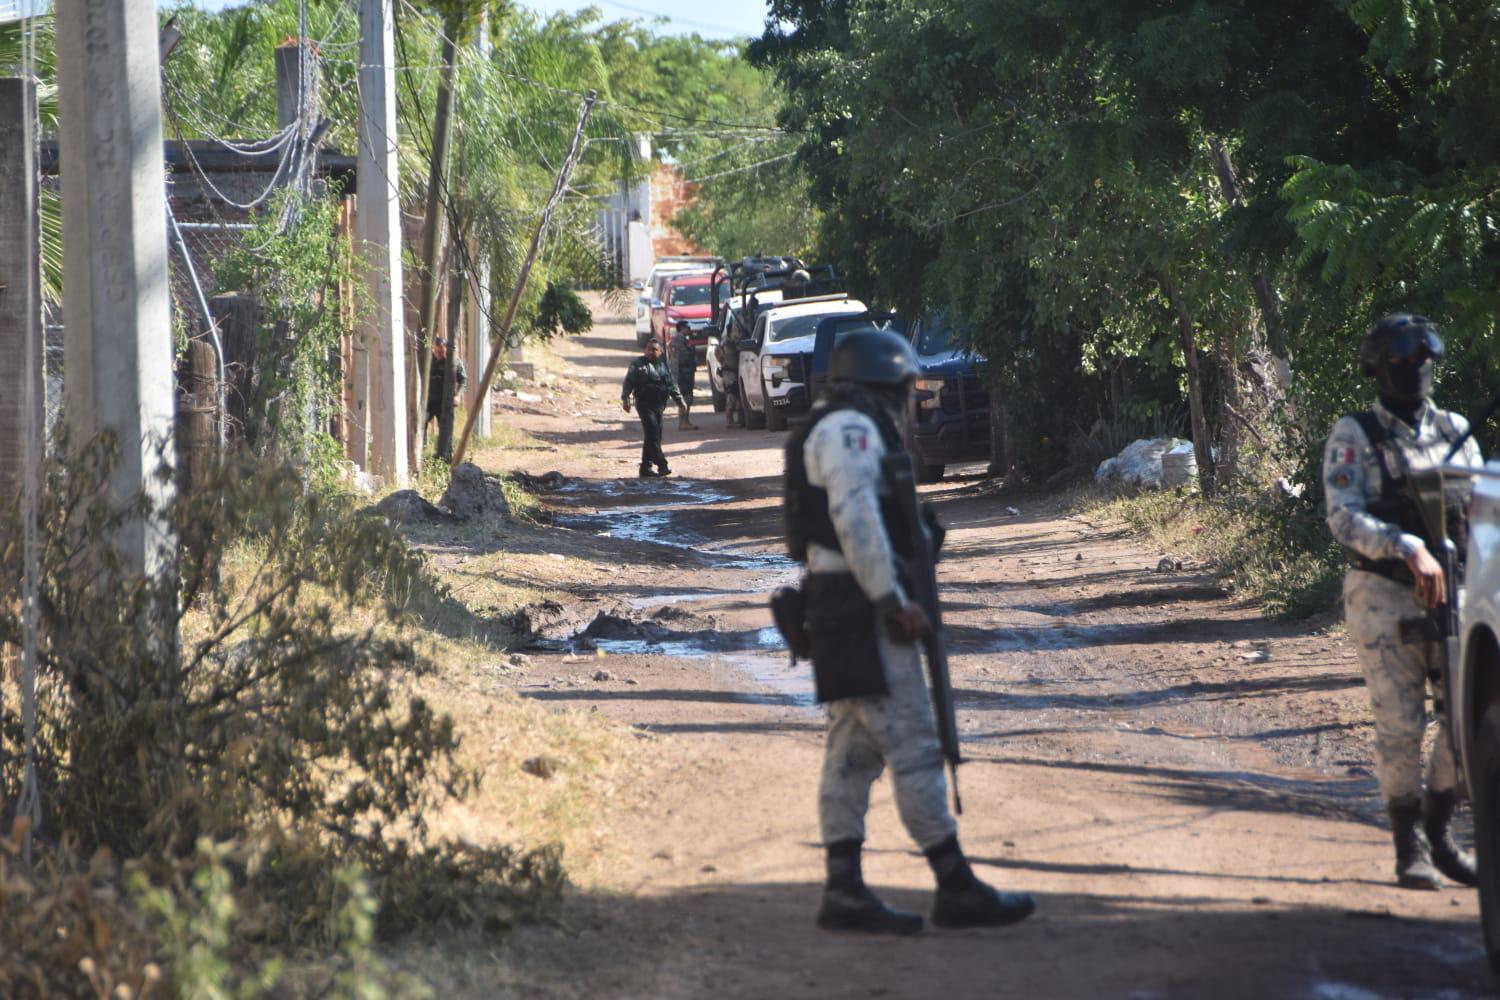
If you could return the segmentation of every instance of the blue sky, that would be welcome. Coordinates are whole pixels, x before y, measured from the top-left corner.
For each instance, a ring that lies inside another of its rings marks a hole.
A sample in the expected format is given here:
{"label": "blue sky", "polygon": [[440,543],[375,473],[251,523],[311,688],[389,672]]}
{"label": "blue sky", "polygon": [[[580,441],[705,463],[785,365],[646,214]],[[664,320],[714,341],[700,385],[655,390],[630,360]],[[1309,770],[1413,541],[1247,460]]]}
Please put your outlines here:
{"label": "blue sky", "polygon": [[[576,0],[521,0],[521,5],[546,14],[562,11],[573,12],[589,6],[598,7],[608,20],[637,20],[650,23],[660,32],[671,34],[698,34],[711,38],[761,34],[766,13],[766,0],[745,0],[716,7],[699,0]],[[245,0],[195,0],[198,5],[210,10],[218,10]],[[665,23],[655,24],[657,17],[665,18]],[[0,0],[1,8],[6,0]]]}
{"label": "blue sky", "polygon": [[661,32],[679,34],[698,34],[708,37],[728,37],[738,35],[760,35],[766,14],[765,0],[750,0],[720,4],[705,3],[700,0],[624,0],[618,3],[608,0],[520,0],[523,6],[548,14],[560,11],[574,11],[589,6],[597,6],[609,20],[624,19],[651,22],[657,15],[666,18],[666,23],[656,26]]}

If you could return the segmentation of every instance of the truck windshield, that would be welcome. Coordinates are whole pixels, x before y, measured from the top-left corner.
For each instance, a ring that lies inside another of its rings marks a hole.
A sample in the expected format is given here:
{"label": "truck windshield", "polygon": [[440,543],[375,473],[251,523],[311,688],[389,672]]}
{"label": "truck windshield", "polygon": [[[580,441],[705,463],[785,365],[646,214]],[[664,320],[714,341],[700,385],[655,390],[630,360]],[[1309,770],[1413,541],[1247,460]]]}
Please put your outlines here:
{"label": "truck windshield", "polygon": [[697,284],[693,285],[676,286],[671,289],[668,304],[675,306],[693,306],[709,304],[711,297],[711,286],[707,284]]}
{"label": "truck windshield", "polygon": [[828,318],[828,313],[794,316],[774,322],[769,331],[769,341],[780,342],[815,334],[819,323]]}
{"label": "truck windshield", "polygon": [[927,356],[967,350],[972,346],[968,330],[954,324],[943,314],[932,314],[922,320],[915,346],[919,356]]}

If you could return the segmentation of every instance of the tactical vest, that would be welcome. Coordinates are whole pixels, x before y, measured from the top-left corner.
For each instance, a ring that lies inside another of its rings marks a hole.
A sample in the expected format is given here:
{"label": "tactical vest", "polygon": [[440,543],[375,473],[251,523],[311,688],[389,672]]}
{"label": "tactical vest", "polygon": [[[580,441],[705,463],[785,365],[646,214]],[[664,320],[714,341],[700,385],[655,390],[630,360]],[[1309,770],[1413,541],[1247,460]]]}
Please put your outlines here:
{"label": "tactical vest", "polygon": [[[828,407],[815,409],[809,422],[791,434],[786,445],[784,487],[785,536],[790,556],[799,563],[807,563],[809,543],[816,543],[837,552],[842,550],[830,513],[827,490],[811,485],[808,479],[804,453],[805,444],[817,425],[832,414],[846,410],[854,410],[870,418],[878,429],[888,455],[902,451],[902,443],[894,422],[879,406],[857,398],[834,400]],[[911,557],[910,540],[891,527],[900,523],[901,517],[894,500],[894,491],[889,483],[880,501],[882,520],[894,552],[905,559]]]}
{"label": "tactical vest", "polygon": [[672,381],[668,365],[663,361],[649,362],[642,358],[638,358],[633,362],[635,378],[633,389],[638,405],[653,409],[662,409],[670,396]]}
{"label": "tactical vest", "polygon": [[[1404,463],[1394,461],[1389,450],[1396,445],[1388,430],[1372,410],[1352,415],[1364,431],[1374,450],[1381,477],[1379,497],[1367,505],[1367,510],[1373,517],[1396,526],[1403,532],[1421,538],[1430,553],[1440,553],[1440,540],[1433,538],[1404,472]],[[1469,526],[1467,513],[1472,487],[1468,479],[1453,477],[1445,479],[1443,504],[1447,535],[1456,547],[1459,570],[1463,569],[1466,559]],[[1406,563],[1399,559],[1372,560],[1350,549],[1351,560],[1356,568],[1376,573],[1404,583],[1415,582]],[[1439,425],[1439,433],[1450,448],[1457,440],[1457,432]]]}

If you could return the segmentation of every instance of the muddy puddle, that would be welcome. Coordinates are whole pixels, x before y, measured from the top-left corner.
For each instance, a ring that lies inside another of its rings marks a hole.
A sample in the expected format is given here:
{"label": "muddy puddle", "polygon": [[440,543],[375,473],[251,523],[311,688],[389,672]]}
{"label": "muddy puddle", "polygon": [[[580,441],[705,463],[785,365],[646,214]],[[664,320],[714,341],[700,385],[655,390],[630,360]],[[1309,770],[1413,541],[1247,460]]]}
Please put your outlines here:
{"label": "muddy puddle", "polygon": [[813,710],[815,704],[809,664],[792,667],[783,639],[772,625],[739,630],[719,624],[716,613],[726,606],[764,605],[767,591],[796,580],[798,568],[788,557],[776,552],[743,551],[685,527],[680,516],[683,511],[736,502],[741,497],[712,485],[687,479],[571,481],[552,494],[555,500],[577,512],[557,514],[558,524],[606,537],[692,553],[709,571],[728,570],[736,573],[731,588],[636,596],[622,603],[629,615],[602,614],[572,637],[548,643],[553,648],[615,656],[659,656],[698,663],[711,670],[734,670],[765,691],[746,699]]}
{"label": "muddy puddle", "polygon": [[566,505],[593,509],[557,515],[557,524],[602,536],[694,553],[711,568],[755,571],[761,575],[757,582],[794,577],[796,570],[791,560],[778,552],[741,551],[732,546],[720,544],[682,524],[678,512],[733,502],[741,498],[707,483],[685,479],[654,480],[599,480],[570,482],[552,496]]}

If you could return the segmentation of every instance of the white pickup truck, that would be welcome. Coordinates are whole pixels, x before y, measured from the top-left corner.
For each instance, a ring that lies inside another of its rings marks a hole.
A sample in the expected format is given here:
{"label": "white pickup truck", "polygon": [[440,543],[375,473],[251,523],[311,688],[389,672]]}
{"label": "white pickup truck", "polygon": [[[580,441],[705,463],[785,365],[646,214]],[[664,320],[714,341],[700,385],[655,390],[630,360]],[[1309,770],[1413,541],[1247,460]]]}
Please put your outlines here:
{"label": "white pickup truck", "polygon": [[[1500,973],[1500,462],[1491,461],[1481,470],[1472,470],[1473,484],[1465,582],[1458,618],[1456,656],[1451,653],[1447,688],[1449,723],[1472,800],[1479,871],[1481,910],[1486,948],[1492,969]],[[1462,470],[1450,466],[1446,471],[1456,473]]]}

